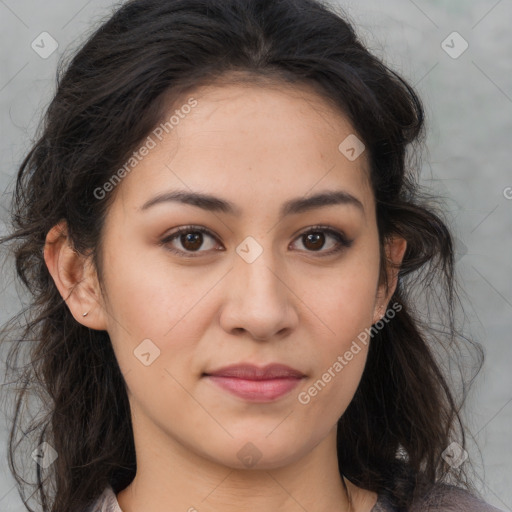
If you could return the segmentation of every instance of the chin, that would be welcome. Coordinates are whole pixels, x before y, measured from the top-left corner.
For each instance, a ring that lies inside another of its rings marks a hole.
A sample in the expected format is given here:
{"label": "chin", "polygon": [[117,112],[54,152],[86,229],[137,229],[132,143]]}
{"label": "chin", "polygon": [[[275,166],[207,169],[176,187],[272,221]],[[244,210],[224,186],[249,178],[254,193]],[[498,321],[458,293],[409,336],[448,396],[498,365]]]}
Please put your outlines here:
{"label": "chin", "polygon": [[258,436],[251,438],[246,435],[241,439],[233,439],[228,442],[229,446],[223,445],[218,453],[209,452],[207,456],[213,462],[220,464],[233,469],[242,470],[271,470],[284,467],[297,461],[313,449],[313,445],[307,445],[295,443],[291,443],[283,437],[276,435],[274,439],[270,440],[264,436]]}

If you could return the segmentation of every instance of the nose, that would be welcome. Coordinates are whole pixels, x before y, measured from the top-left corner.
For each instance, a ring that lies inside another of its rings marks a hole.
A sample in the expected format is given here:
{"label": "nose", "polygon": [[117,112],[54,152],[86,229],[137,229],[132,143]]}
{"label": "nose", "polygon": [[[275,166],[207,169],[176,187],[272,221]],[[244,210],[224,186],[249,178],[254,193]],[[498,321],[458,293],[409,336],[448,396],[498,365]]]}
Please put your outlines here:
{"label": "nose", "polygon": [[285,336],[296,328],[298,321],[298,315],[296,307],[298,300],[288,282],[283,266],[276,265],[270,249],[264,251],[256,260],[250,263],[235,254],[234,266],[227,276],[225,301],[220,316],[221,327],[229,334],[239,336],[244,333],[256,340],[263,341]]}

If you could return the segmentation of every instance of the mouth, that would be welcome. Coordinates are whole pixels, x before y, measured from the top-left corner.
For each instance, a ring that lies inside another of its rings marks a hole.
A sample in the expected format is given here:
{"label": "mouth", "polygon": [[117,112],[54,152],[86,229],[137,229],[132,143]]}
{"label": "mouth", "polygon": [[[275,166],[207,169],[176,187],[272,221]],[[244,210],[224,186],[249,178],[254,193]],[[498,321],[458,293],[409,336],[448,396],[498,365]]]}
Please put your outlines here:
{"label": "mouth", "polygon": [[229,366],[203,374],[203,376],[223,390],[247,401],[258,402],[264,403],[273,401],[287,394],[298,385],[301,380],[307,376],[301,372],[288,366],[280,364],[270,364],[263,367],[259,367],[249,364],[238,364]]}

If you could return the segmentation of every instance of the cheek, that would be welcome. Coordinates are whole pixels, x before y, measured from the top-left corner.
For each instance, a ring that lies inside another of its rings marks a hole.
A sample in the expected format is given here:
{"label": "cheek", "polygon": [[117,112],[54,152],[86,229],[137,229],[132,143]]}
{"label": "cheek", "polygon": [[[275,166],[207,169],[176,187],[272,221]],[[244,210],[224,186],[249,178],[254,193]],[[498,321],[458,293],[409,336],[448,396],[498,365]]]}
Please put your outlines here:
{"label": "cheek", "polygon": [[158,247],[147,249],[124,241],[119,244],[125,248],[121,254],[110,254],[107,267],[114,270],[104,278],[107,287],[110,307],[117,320],[128,328],[138,337],[151,335],[162,338],[182,318],[188,314],[212,286],[214,276],[191,266],[177,266],[165,258],[165,249]]}
{"label": "cheek", "polygon": [[[208,302],[205,298],[212,287],[219,278],[212,275],[202,277],[191,267],[177,267],[153,260],[152,264],[148,264],[148,258],[143,256],[142,252],[128,251],[111,259],[108,267],[116,270],[109,275],[105,275],[105,285],[108,291],[108,330],[116,356],[123,373],[127,374],[132,371],[132,378],[136,378],[141,371],[151,370],[151,377],[147,374],[148,378],[166,377],[162,372],[173,367],[172,361],[179,361],[181,367],[191,367],[194,350],[208,321],[204,308]],[[140,356],[149,352],[151,364],[146,368]],[[161,385],[157,381],[152,380],[155,390]]]}
{"label": "cheek", "polygon": [[[298,402],[321,414],[327,414],[335,418],[341,416],[355,393],[365,366],[370,338],[368,333],[373,321],[374,305],[378,279],[379,259],[374,257],[375,252],[367,250],[355,253],[345,260],[336,273],[332,273],[320,285],[309,291],[306,302],[315,306],[314,311],[318,319],[313,323],[318,327],[312,337],[316,341],[314,374],[302,389],[304,393]],[[304,284],[309,280],[304,277]]]}
{"label": "cheek", "polygon": [[334,348],[341,348],[366,328],[372,324],[378,281],[379,259],[364,251],[358,251],[347,257],[334,271],[319,273],[315,276],[307,275],[301,277],[301,298],[304,302],[316,315],[318,319],[317,324],[325,328],[326,335],[325,340]]}
{"label": "cheek", "polygon": [[[373,309],[373,282],[367,291],[361,290],[361,282],[359,279],[353,288],[354,293],[348,293],[352,288],[347,285],[347,294],[324,298],[322,319],[328,327],[328,335],[312,336],[317,342],[311,358],[314,362],[312,374],[299,391],[297,398],[300,407],[305,407],[311,418],[315,418],[323,424],[328,425],[333,424],[341,417],[352,400],[360,381],[365,367],[370,339],[367,333],[371,325]],[[326,329],[322,325],[322,332]]]}

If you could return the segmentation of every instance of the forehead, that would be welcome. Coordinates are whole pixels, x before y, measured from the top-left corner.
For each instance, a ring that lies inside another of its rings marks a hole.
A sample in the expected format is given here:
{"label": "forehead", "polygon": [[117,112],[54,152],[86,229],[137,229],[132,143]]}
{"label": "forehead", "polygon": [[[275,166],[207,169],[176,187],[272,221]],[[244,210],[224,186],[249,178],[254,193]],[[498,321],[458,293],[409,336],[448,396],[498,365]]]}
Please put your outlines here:
{"label": "forehead", "polygon": [[347,137],[354,135],[354,130],[348,119],[336,108],[307,85],[229,84],[210,85],[198,88],[176,101],[163,117],[163,121],[149,136],[152,148],[120,184],[122,200],[137,209],[153,194],[174,189],[188,189],[226,196],[243,205],[258,201],[262,205],[272,199],[277,206],[289,197],[305,196],[327,188],[342,188],[359,197],[368,208],[372,200],[368,177],[366,153],[352,162],[340,151],[339,146]]}

